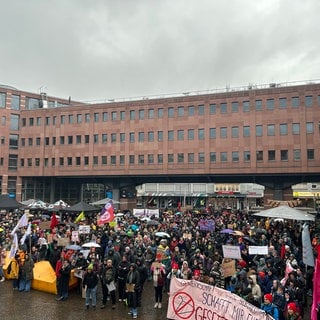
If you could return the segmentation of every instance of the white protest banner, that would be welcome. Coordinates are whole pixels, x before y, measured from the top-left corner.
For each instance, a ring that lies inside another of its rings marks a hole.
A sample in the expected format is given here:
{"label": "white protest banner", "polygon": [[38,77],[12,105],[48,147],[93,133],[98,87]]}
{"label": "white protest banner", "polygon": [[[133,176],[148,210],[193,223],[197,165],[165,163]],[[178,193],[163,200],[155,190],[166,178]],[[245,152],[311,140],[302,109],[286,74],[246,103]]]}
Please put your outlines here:
{"label": "white protest banner", "polygon": [[141,219],[141,218],[150,217],[154,216],[158,218],[159,216],[159,209],[133,209],[133,215]]}
{"label": "white protest banner", "polygon": [[267,315],[263,310],[252,305],[240,297],[230,292],[214,286],[192,280],[185,280],[174,278],[172,278],[170,285],[170,293],[167,314],[167,318],[173,320],[257,320],[269,320],[273,319],[272,317]]}
{"label": "white protest banner", "polygon": [[136,217],[142,218],[147,216],[145,214],[145,209],[133,209],[133,215]]}
{"label": "white protest banner", "polygon": [[79,229],[79,234],[89,234],[90,232],[90,225],[79,225],[78,231]]}
{"label": "white protest banner", "polygon": [[226,245],[222,245],[223,253],[223,257],[226,258],[237,259],[241,259],[241,255],[240,248],[239,246]]}
{"label": "white protest banner", "polygon": [[249,246],[249,252],[248,250],[249,255],[267,255],[268,253],[268,246]]}

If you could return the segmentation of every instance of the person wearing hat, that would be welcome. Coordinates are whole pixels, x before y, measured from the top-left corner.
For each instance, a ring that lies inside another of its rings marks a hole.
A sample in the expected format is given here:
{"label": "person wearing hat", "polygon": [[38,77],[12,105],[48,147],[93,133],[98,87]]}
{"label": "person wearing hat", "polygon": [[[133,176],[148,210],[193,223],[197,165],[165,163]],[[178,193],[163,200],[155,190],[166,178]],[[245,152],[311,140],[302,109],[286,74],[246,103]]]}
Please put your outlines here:
{"label": "person wearing hat", "polygon": [[302,316],[300,314],[299,309],[296,304],[297,303],[292,302],[287,305],[287,314],[286,319],[289,320],[302,320]]}
{"label": "person wearing hat", "polygon": [[126,280],[126,286],[127,302],[128,306],[130,309],[129,314],[133,316],[131,318],[136,319],[138,314],[137,305],[137,292],[141,289],[139,288],[140,282],[140,277],[139,273],[136,269],[136,265],[132,262],[129,267],[129,271]]}
{"label": "person wearing hat", "polygon": [[100,270],[100,276],[103,296],[102,301],[101,309],[105,308],[105,307],[107,300],[109,294],[112,302],[112,309],[115,309],[116,297],[116,288],[115,284],[116,278],[116,269],[114,268],[112,260],[107,258],[104,258],[104,260]]}
{"label": "person wearing hat", "polygon": [[89,309],[90,300],[91,298],[92,307],[95,308],[96,306],[97,289],[98,281],[99,279],[97,274],[94,270],[94,268],[93,264],[89,264],[86,272],[83,279],[82,285],[85,290],[86,294],[85,303],[86,309]]}
{"label": "person wearing hat", "polygon": [[159,258],[157,261],[152,264],[151,269],[152,274],[153,282],[155,297],[155,303],[154,308],[162,308],[162,295],[166,277],[165,266],[160,262]]}
{"label": "person wearing hat", "polygon": [[271,294],[269,293],[264,295],[263,300],[264,300],[261,306],[261,309],[265,311],[268,314],[272,316],[275,320],[279,320],[279,311],[276,305],[274,304],[273,303],[273,298]]}

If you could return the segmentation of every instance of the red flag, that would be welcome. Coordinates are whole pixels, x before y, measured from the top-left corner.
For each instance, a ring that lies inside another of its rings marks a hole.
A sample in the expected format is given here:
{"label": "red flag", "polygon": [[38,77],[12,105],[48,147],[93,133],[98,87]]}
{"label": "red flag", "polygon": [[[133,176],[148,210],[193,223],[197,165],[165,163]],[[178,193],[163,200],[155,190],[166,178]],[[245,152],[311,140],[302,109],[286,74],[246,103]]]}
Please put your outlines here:
{"label": "red flag", "polygon": [[101,225],[113,221],[114,217],[114,212],[113,201],[110,199],[105,205],[102,210],[98,219],[98,225]]}
{"label": "red flag", "polygon": [[59,223],[57,218],[54,212],[51,217],[50,228],[51,230],[56,227]]}

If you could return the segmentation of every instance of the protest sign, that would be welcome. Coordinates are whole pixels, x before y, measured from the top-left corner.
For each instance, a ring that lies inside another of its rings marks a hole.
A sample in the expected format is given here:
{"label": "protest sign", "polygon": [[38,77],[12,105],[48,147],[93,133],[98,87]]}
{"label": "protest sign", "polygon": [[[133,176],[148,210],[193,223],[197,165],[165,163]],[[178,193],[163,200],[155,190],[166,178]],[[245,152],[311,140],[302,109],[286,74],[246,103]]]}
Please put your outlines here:
{"label": "protest sign", "polygon": [[222,245],[223,253],[223,257],[226,258],[237,259],[241,259],[241,255],[240,248],[239,246],[226,245]]}
{"label": "protest sign", "polygon": [[217,287],[193,280],[185,280],[174,278],[172,278],[170,285],[170,293],[167,314],[167,318],[173,320],[258,320],[270,320],[273,318],[267,315],[263,310],[252,305],[240,297],[230,292]]}
{"label": "protest sign", "polygon": [[268,253],[268,246],[249,246],[248,254],[249,253],[251,255],[267,255]]}
{"label": "protest sign", "polygon": [[225,259],[222,261],[221,268],[223,270],[223,274],[224,278],[230,277],[234,275],[236,272],[235,264],[235,260]]}

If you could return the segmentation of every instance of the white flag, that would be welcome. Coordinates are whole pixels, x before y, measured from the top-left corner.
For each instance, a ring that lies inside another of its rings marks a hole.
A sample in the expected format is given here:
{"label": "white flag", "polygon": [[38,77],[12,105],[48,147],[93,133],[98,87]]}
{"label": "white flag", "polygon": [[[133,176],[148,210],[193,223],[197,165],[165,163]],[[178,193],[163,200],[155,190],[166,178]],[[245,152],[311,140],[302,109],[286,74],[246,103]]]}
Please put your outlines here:
{"label": "white flag", "polygon": [[31,224],[29,221],[28,227],[22,238],[21,237],[20,244],[21,244],[23,245],[25,241],[27,236],[31,234]]}
{"label": "white flag", "polygon": [[310,238],[310,234],[309,229],[307,224],[305,223],[302,228],[303,228],[302,233],[302,255],[303,263],[306,265],[314,267],[315,265],[313,252]]}
{"label": "white flag", "polygon": [[27,213],[24,213],[13,230],[12,229],[11,236],[13,236],[15,232],[16,232],[18,228],[24,227],[28,225],[28,220]]}
{"label": "white flag", "polygon": [[9,256],[10,258],[14,258],[16,253],[18,249],[18,237],[16,233],[14,233],[13,240],[11,247]]}

